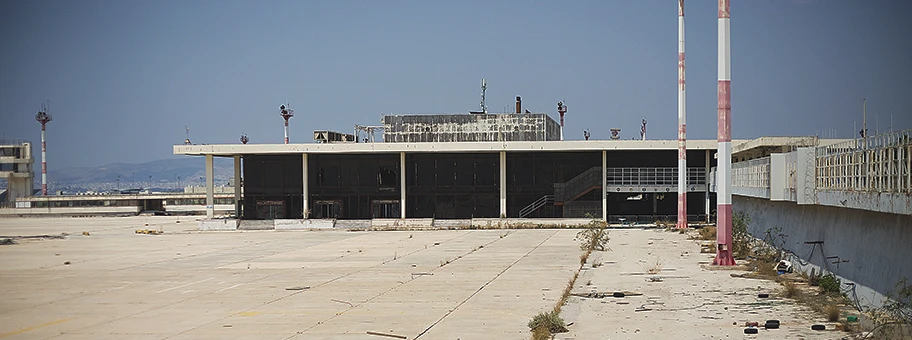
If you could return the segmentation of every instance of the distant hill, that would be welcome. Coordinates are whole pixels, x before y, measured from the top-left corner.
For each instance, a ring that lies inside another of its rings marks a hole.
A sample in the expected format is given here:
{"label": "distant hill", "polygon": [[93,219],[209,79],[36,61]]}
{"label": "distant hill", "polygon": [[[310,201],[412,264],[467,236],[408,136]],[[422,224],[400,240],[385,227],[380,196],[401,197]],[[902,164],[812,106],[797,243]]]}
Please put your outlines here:
{"label": "distant hill", "polygon": [[[48,180],[61,186],[74,187],[96,187],[103,184],[115,185],[121,188],[178,187],[178,181],[182,187],[190,184],[199,185],[204,183],[205,173],[205,159],[201,157],[181,157],[183,158],[165,159],[136,164],[126,163],[113,163],[96,167],[78,167],[61,169],[49,171]],[[214,158],[214,181],[220,185],[225,185],[229,178],[233,177],[233,159]],[[40,184],[40,174],[36,173],[37,180]]]}

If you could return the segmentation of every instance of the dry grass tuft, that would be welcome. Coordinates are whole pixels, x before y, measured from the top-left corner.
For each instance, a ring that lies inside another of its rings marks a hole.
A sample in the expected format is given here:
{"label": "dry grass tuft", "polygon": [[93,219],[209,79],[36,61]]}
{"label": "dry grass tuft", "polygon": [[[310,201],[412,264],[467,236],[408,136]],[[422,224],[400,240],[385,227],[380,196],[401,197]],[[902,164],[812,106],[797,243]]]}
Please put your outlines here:
{"label": "dry grass tuft", "polygon": [[841,311],[839,307],[835,304],[830,304],[824,307],[824,313],[827,318],[828,321],[833,322],[837,321],[839,318]]}
{"label": "dry grass tuft", "polygon": [[663,264],[660,259],[657,258],[653,264],[652,265],[648,265],[645,269],[648,274],[657,274],[661,272],[662,270],[662,266]]}
{"label": "dry grass tuft", "polygon": [[697,230],[698,232],[694,239],[701,240],[717,240],[717,228],[713,226],[706,226]]}
{"label": "dry grass tuft", "polygon": [[784,297],[789,298],[793,298],[797,297],[800,292],[800,290],[797,286],[793,281],[783,281],[782,284],[784,288]]}

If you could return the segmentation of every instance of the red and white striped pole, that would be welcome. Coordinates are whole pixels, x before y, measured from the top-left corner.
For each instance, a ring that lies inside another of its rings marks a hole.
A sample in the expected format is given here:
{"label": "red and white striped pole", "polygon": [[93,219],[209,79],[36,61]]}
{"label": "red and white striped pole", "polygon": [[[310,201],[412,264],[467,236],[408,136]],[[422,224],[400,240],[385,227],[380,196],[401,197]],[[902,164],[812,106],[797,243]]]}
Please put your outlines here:
{"label": "red and white striped pole", "polygon": [[684,16],[684,0],[679,0],[678,17],[678,86],[679,90],[678,99],[678,196],[677,228],[687,228],[687,188],[686,165],[686,107],[685,84],[685,69]]}
{"label": "red and white striped pole", "polygon": [[47,176],[46,153],[46,124],[52,120],[52,116],[46,113],[46,109],[41,109],[43,110],[39,110],[35,117],[38,122],[41,123],[41,140],[42,172],[42,195],[45,196],[47,195]]}
{"label": "red and white striped pole", "polygon": [[289,119],[294,116],[294,110],[289,107],[290,106],[284,105],[280,105],[280,114],[284,120],[284,143],[289,145],[289,136],[288,132],[289,126]]}
{"label": "red and white striped pole", "polygon": [[713,265],[729,266],[736,265],[732,254],[732,239],[731,152],[731,99],[730,34],[730,0],[718,0],[718,7],[718,141],[716,181],[717,185],[717,252]]}

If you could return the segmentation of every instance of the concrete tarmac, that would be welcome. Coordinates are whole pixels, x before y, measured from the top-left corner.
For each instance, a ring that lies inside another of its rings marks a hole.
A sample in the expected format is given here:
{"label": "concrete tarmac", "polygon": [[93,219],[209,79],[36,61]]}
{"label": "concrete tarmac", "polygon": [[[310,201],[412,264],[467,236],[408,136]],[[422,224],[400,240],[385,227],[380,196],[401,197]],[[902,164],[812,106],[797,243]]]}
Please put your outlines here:
{"label": "concrete tarmac", "polygon": [[[0,246],[0,339],[393,339],[366,333],[375,332],[404,336],[410,339],[523,339],[529,336],[526,324],[536,312],[551,309],[580,261],[574,230],[469,230],[402,232],[300,231],[198,232],[192,219],[179,224],[176,217],[132,217],[124,218],[58,218],[0,219],[0,236],[69,234],[63,239],[17,239],[18,244]],[[162,235],[135,234],[136,229],[164,230]]]}
{"label": "concrete tarmac", "polygon": [[[121,218],[0,218],[0,236],[67,235],[61,238],[15,238],[17,244],[0,246],[0,339],[396,339],[367,332],[404,336],[408,339],[529,339],[528,322],[537,312],[551,310],[579,264],[580,249],[574,239],[577,230],[461,230],[374,232],[337,230],[288,231],[199,232],[193,219],[185,217],[129,217]],[[821,317],[784,299],[757,299],[756,293],[777,291],[778,283],[729,277],[733,271],[710,270],[700,265],[713,257],[699,253],[699,245],[684,235],[656,230],[611,230],[611,251],[593,253],[573,289],[576,293],[623,290],[641,292],[645,295],[620,298],[572,298],[561,314],[571,324],[569,333],[558,334],[556,339],[742,339],[840,339],[846,332],[810,332],[810,324],[819,322]],[[744,335],[740,323],[778,318],[783,323],[780,330],[761,330],[759,335]],[[163,230],[161,235],[135,234],[136,229]],[[658,261],[661,271],[653,276],[644,272]],[[649,276],[663,277],[661,282],[646,282]]]}

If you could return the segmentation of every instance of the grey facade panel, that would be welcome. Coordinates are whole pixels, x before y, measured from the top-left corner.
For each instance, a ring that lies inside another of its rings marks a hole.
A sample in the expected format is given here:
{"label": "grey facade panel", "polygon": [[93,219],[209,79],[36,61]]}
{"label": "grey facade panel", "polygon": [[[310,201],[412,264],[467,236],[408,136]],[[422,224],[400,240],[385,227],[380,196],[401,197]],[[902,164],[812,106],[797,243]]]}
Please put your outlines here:
{"label": "grey facade panel", "polygon": [[383,117],[385,142],[467,142],[490,141],[555,141],[560,140],[560,127],[558,123],[545,113],[522,113],[520,114],[453,114],[431,115],[389,115]]}

